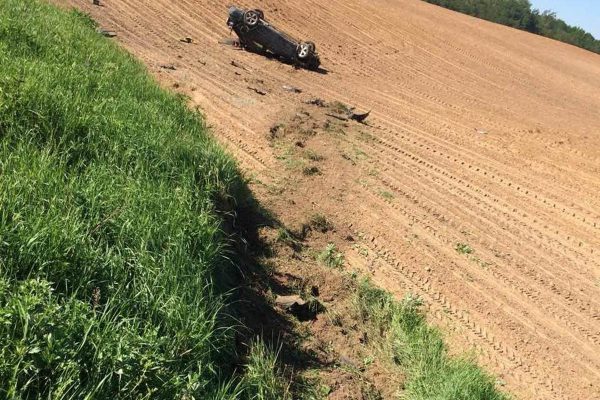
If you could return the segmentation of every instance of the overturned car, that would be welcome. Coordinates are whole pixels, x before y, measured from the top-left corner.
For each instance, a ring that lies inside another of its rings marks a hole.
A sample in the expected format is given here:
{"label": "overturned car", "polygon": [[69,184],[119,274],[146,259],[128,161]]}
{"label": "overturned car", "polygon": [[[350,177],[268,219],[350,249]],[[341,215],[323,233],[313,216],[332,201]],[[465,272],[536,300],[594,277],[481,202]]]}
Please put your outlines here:
{"label": "overturned car", "polygon": [[286,34],[277,29],[265,20],[264,13],[258,9],[244,10],[233,6],[229,8],[229,17],[227,21],[228,26],[236,33],[239,38],[241,47],[250,51],[269,54],[273,55],[295,65],[314,70],[318,69],[320,65],[320,60],[314,43],[308,41],[304,42],[297,41]]}

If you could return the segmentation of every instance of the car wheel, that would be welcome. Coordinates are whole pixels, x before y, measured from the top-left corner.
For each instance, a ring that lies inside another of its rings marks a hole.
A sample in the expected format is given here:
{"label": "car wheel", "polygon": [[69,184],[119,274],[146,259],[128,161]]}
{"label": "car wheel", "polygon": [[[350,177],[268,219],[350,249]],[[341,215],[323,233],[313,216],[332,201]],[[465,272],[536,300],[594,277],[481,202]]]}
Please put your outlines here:
{"label": "car wheel", "polygon": [[315,45],[311,42],[301,42],[297,49],[297,55],[299,59],[304,60],[305,60],[311,57],[314,53],[315,49]]}
{"label": "car wheel", "polygon": [[247,26],[252,27],[257,26],[260,19],[260,13],[255,10],[249,10],[244,13],[244,22]]}

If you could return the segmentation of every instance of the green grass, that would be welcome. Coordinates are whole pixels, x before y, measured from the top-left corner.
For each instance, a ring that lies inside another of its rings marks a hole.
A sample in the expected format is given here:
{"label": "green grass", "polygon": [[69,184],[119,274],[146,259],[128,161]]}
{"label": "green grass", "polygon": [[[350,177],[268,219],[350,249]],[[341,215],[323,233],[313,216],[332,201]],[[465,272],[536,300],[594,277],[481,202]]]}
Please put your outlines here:
{"label": "green grass", "polygon": [[247,364],[246,373],[244,377],[244,389],[249,399],[254,400],[291,400],[290,383],[285,381],[282,377],[284,374],[279,365],[277,358],[278,352],[268,348],[260,339],[252,344]]}
{"label": "green grass", "polygon": [[471,254],[475,251],[473,249],[470,245],[463,243],[457,243],[455,247],[455,249],[458,253],[463,254]]}
{"label": "green grass", "polygon": [[379,192],[380,196],[384,199],[389,202],[393,200],[394,199],[394,195],[391,192],[383,190]]}
{"label": "green grass", "polygon": [[339,269],[343,267],[345,261],[342,253],[338,251],[337,247],[333,243],[329,243],[325,248],[318,256],[318,260],[322,262],[325,265],[330,268],[335,268]]}
{"label": "green grass", "polygon": [[231,321],[225,317],[224,300],[212,278],[231,267],[217,209],[231,210],[243,188],[235,163],[208,136],[199,114],[189,111],[183,99],[161,90],[137,61],[94,31],[94,21],[80,13],[63,11],[37,0],[3,0],[0,9],[0,246],[0,398],[23,399],[119,398],[144,399],[193,399],[255,398],[246,378],[235,379],[233,330]]}
{"label": "green grass", "polygon": [[397,365],[406,375],[403,397],[408,400],[506,400],[507,396],[497,389],[493,379],[484,372],[469,358],[454,358],[449,356],[441,334],[438,330],[428,325],[421,309],[422,303],[420,299],[409,295],[401,301],[396,301],[391,294],[373,286],[369,281],[363,280],[357,288],[356,304],[360,317],[371,326],[373,333],[370,337],[379,342],[388,359]]}

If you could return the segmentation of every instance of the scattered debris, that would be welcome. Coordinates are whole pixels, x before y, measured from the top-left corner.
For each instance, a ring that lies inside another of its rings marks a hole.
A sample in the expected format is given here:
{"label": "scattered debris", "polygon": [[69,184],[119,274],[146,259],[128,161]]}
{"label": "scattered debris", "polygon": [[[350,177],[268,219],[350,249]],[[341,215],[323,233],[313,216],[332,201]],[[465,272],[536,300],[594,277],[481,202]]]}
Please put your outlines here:
{"label": "scattered debris", "polygon": [[351,119],[358,122],[363,123],[366,118],[370,115],[371,111],[371,110],[366,113],[360,114],[359,114],[352,112],[350,116],[350,120]]}
{"label": "scattered debris", "polygon": [[315,166],[308,166],[310,167],[305,167],[303,170],[303,174],[307,176],[321,175],[322,174],[319,168]]}
{"label": "scattered debris", "polygon": [[267,94],[267,92],[265,91],[254,87],[248,86],[247,88],[254,91],[255,92],[260,95],[264,95],[263,96]]}
{"label": "scattered debris", "polygon": [[344,121],[348,121],[349,119],[349,117],[341,115],[334,114],[330,113],[325,113],[325,115],[338,119]]}
{"label": "scattered debris", "polygon": [[302,93],[302,90],[296,87],[291,86],[287,85],[284,85],[283,88],[286,91],[294,93]]}
{"label": "scattered debris", "polygon": [[176,70],[177,69],[174,65],[170,64],[161,64],[160,67],[164,69],[172,70]]}
{"label": "scattered debris", "polygon": [[334,231],[334,226],[324,215],[320,214],[314,214],[309,221],[308,227],[314,229],[319,232],[326,233],[330,231]]}
{"label": "scattered debris", "polygon": [[358,114],[353,112],[353,108],[351,108],[345,115],[343,114],[326,113],[326,115],[335,118],[339,120],[345,121],[352,120],[356,121],[360,123],[364,123],[364,120],[369,116],[371,111],[370,111],[366,113]]}
{"label": "scattered debris", "polygon": [[326,102],[322,99],[318,98],[313,98],[315,99],[311,99],[305,102],[307,104],[315,105],[319,107],[324,107],[326,106]]}
{"label": "scattered debris", "polygon": [[97,29],[97,32],[102,35],[106,37],[112,38],[117,36],[117,34],[116,32],[103,29]]}
{"label": "scattered debris", "polygon": [[275,300],[275,304],[280,307],[287,310],[294,306],[302,306],[306,304],[306,303],[300,296],[296,295],[292,295],[288,296],[278,296]]}
{"label": "scattered debris", "polygon": [[190,37],[187,37],[180,39],[180,42],[186,43],[190,44],[193,43],[193,39]]}
{"label": "scattered debris", "polygon": [[322,304],[315,299],[308,302],[303,300],[299,295],[291,295],[289,296],[277,296],[274,303],[280,308],[294,316],[301,321],[305,321],[314,320],[319,312],[323,312],[324,308]]}
{"label": "scattered debris", "polygon": [[342,158],[346,159],[348,161],[354,166],[356,165],[356,161],[351,157],[347,154],[346,153],[342,153]]}
{"label": "scattered debris", "polygon": [[231,65],[237,68],[238,68],[248,71],[249,69],[240,64],[234,60],[232,60],[231,63]]}

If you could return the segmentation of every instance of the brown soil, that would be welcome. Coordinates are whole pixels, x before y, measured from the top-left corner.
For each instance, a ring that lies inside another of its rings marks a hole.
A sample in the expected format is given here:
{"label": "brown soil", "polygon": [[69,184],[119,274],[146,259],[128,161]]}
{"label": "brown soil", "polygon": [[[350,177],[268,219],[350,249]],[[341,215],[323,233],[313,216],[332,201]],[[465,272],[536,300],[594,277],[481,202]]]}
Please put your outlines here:
{"label": "brown soil", "polygon": [[[88,11],[105,29],[117,32],[116,39],[143,61],[160,81],[189,96],[191,103],[203,109],[217,137],[238,158],[258,199],[288,227],[297,227],[316,212],[328,216],[338,229],[308,243],[313,252],[330,240],[344,250],[347,269],[371,274],[377,283],[395,293],[415,292],[427,302],[432,320],[446,331],[455,352],[474,350],[480,362],[505,382],[507,390],[524,399],[600,399],[600,198],[597,193],[600,182],[600,56],[564,44],[451,12],[416,0],[241,1],[239,5],[261,7],[269,19],[291,34],[317,42],[326,74],[304,71],[218,43],[227,37],[225,1],[205,0],[103,1],[104,8],[73,0],[56,0]],[[367,126],[328,117],[320,107],[303,103],[313,98],[346,103],[372,113]],[[285,265],[279,257],[278,273],[308,274],[301,261]],[[338,377],[337,393],[353,392],[343,377]],[[320,333],[322,322],[309,323],[316,337],[327,337],[331,332]],[[285,91],[284,85],[298,87],[303,93]],[[473,252],[457,251],[457,244],[467,245]],[[192,44],[179,41],[190,36]]]}

